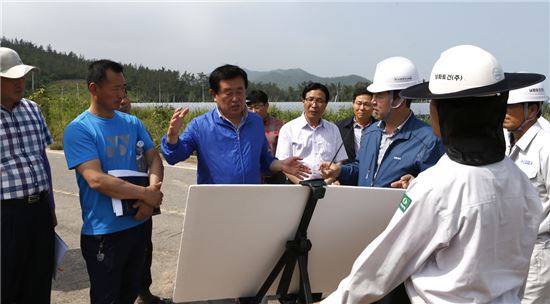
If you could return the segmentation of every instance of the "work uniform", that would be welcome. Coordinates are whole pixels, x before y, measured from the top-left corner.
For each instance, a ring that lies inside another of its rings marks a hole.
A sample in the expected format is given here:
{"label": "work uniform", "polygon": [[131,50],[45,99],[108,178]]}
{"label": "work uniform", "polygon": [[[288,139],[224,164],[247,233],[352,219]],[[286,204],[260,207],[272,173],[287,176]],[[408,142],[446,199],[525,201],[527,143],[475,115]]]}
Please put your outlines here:
{"label": "work uniform", "polygon": [[537,120],[541,127],[541,128],[547,132],[550,132],[550,122],[542,116],[537,119],[539,120]]}
{"label": "work uniform", "polygon": [[541,222],[538,231],[538,236],[531,259],[529,274],[525,291],[525,295],[522,303],[550,303],[550,134],[544,131],[538,121],[529,128],[513,146],[508,146],[506,150],[507,154],[515,163],[527,176],[538,193],[543,209]]}
{"label": "work uniform", "polygon": [[463,165],[444,155],[434,166],[421,173],[411,184],[388,226],[361,254],[354,263],[350,275],[341,282],[337,290],[325,299],[322,303],[368,303],[379,299],[404,281],[411,303],[519,303],[522,296],[530,258],[540,221],[542,209],[538,195],[522,172],[507,158],[492,164],[480,166]]}

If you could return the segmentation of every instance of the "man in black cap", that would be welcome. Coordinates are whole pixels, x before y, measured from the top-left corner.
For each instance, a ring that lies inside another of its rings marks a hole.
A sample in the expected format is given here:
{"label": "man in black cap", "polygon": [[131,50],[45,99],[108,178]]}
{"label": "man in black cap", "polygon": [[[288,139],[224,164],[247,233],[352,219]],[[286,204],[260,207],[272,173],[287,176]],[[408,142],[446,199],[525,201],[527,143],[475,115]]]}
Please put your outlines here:
{"label": "man in black cap", "polygon": [[402,91],[400,95],[404,98],[416,99],[420,98],[431,99],[430,109],[433,132],[442,139],[447,152],[434,166],[421,173],[411,182],[387,228],[357,258],[348,277],[341,282],[337,290],[322,302],[328,303],[350,303],[371,302],[379,299],[404,281],[411,303],[519,303],[522,296],[542,210],[538,195],[525,175],[504,154],[505,148],[502,124],[506,111],[506,102],[509,90],[525,87],[543,80],[544,76],[536,74],[505,74],[495,58],[483,49],[468,45],[461,45],[444,51],[434,66],[429,82],[416,85]]}

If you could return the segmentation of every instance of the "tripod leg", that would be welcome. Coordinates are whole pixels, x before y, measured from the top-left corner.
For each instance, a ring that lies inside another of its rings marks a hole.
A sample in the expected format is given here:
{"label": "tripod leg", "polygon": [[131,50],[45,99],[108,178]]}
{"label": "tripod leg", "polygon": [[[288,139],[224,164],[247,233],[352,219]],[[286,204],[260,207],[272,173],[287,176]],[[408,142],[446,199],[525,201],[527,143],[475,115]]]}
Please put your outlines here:
{"label": "tripod leg", "polygon": [[283,268],[287,263],[289,253],[285,251],[285,252],[281,257],[266,280],[263,285],[262,285],[255,298],[255,303],[260,303],[279,274]]}
{"label": "tripod leg", "polygon": [[282,298],[286,297],[287,296],[295,266],[296,262],[297,262],[296,257],[294,254],[289,253],[286,260],[286,264],[277,290],[277,295],[278,295]]}
{"label": "tripod leg", "polygon": [[308,262],[308,256],[306,255],[301,255],[299,256],[298,257],[298,264],[300,272],[300,290],[302,301],[307,304],[313,303],[313,301],[307,266]]}

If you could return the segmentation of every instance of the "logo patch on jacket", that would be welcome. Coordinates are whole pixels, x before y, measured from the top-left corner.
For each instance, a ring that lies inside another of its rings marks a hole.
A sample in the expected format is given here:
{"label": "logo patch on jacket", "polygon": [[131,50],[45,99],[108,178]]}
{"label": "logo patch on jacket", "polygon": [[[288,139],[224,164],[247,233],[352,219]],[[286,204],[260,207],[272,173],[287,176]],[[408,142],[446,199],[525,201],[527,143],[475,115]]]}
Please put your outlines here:
{"label": "logo patch on jacket", "polygon": [[399,208],[403,213],[407,210],[410,205],[412,201],[407,195],[406,193],[405,193],[402,198],[400,203]]}

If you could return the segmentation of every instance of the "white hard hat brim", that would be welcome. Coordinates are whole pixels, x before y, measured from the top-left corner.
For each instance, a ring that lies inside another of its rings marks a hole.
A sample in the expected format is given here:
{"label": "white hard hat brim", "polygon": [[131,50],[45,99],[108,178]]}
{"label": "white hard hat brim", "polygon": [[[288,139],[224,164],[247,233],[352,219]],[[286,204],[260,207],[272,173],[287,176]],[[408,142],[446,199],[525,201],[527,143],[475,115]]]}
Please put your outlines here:
{"label": "white hard hat brim", "polygon": [[5,71],[1,71],[0,73],[0,77],[8,78],[12,79],[16,79],[24,77],[26,74],[35,69],[37,69],[36,67],[28,65],[20,64],[21,65],[17,65],[10,68]]}
{"label": "white hard hat brim", "polygon": [[546,77],[542,74],[528,73],[504,73],[506,79],[491,85],[481,87],[473,88],[455,92],[442,94],[433,94],[429,89],[429,82],[425,82],[408,88],[401,91],[399,95],[403,98],[412,99],[450,99],[470,97],[478,97],[494,95],[498,93],[504,92],[525,87],[544,81]]}
{"label": "white hard hat brim", "polygon": [[413,81],[406,83],[408,82],[397,84],[392,85],[386,84],[380,84],[374,83],[370,84],[367,88],[368,91],[373,93],[377,93],[389,91],[402,90],[404,89],[412,86],[418,84],[419,81]]}
{"label": "white hard hat brim", "polygon": [[540,98],[541,97],[537,98],[513,98],[515,99],[510,98],[508,99],[507,104],[516,104],[528,102],[526,103],[543,103],[548,101],[549,99],[549,97],[544,97]]}

